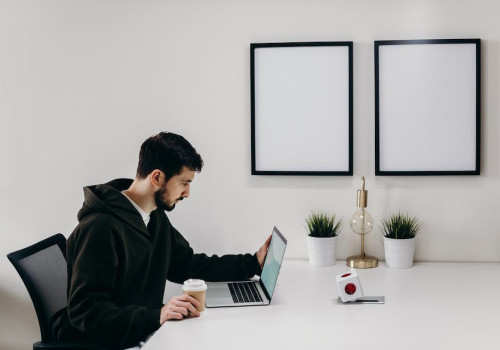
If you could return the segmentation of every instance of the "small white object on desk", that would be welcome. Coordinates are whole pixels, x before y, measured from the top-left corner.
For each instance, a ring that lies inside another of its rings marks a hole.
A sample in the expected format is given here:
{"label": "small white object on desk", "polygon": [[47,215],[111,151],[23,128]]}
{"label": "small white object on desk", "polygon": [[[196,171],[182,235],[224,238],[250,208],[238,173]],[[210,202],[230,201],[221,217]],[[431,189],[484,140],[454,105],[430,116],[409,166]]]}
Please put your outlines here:
{"label": "small white object on desk", "polygon": [[358,276],[356,271],[354,270],[342,274],[338,274],[336,277],[337,286],[340,299],[344,302],[354,301],[363,296],[363,290]]}
{"label": "small white object on desk", "polygon": [[353,270],[351,271],[339,274],[336,277],[336,282],[339,294],[338,303],[359,304],[385,304],[385,296],[368,296],[364,297],[362,286],[358,275],[356,271]]}

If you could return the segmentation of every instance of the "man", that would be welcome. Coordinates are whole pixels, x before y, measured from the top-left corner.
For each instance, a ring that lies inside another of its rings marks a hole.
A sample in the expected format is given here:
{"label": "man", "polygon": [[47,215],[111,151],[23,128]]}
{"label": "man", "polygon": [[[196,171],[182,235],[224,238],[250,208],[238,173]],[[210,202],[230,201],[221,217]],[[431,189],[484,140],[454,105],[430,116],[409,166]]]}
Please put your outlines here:
{"label": "man", "polygon": [[270,239],[254,254],[214,256],[210,257],[204,254],[195,254],[187,241],[171,224],[164,211],[172,211],[177,203],[190,195],[190,186],[196,172],[200,172],[203,165],[201,157],[186,139],[176,134],[163,132],[146,140],[141,147],[137,172],[134,180],[118,179],[102,185],[84,187],[84,204],[78,215],[79,224],[68,239],[67,249],[68,271],[68,305],[61,318],[61,328],[57,336],[60,341],[71,341],[117,349],[122,349],[135,346],[155,331],[166,321],[200,315],[196,308],[200,303],[189,295],[174,296],[166,305],[162,303],[166,279],[179,283],[190,278],[198,278],[210,281],[239,280],[260,274]]}

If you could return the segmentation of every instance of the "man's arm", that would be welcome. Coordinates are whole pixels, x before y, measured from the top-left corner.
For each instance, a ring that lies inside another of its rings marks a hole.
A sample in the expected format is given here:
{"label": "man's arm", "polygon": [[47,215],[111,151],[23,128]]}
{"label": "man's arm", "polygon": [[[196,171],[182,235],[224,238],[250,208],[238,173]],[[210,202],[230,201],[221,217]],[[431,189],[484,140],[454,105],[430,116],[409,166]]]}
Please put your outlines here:
{"label": "man's arm", "polygon": [[[227,272],[221,274],[217,277],[217,265],[222,266],[224,263],[229,264],[233,261],[240,260],[247,258],[245,255],[236,255],[219,257],[215,256],[209,258],[203,254],[194,254],[186,240],[172,227],[170,228],[174,231],[174,236],[178,244],[180,241],[180,246],[173,248],[172,251],[177,253],[181,258],[173,259],[174,272],[169,274],[169,280],[179,283],[191,277],[196,278],[210,279],[206,277],[211,274],[201,271],[195,272],[191,271],[191,276],[185,267],[200,264],[203,266],[210,266],[210,269],[215,269],[212,273],[213,278],[220,278],[222,276],[228,276]],[[201,314],[195,308],[199,306],[199,302],[194,298],[188,295],[174,296],[168,304],[161,309],[160,325],[169,320],[182,319],[187,316],[193,316],[197,317]],[[255,267],[255,260],[259,266],[261,271],[269,246],[271,235],[254,256],[248,255],[252,261],[249,262]],[[176,264],[183,264],[180,267]],[[178,254],[180,250],[183,254]],[[253,273],[251,277],[257,273]]]}
{"label": "man's arm", "polygon": [[240,280],[250,278],[256,275],[260,275],[265,257],[269,246],[270,236],[256,254],[252,254],[225,255],[221,256],[214,255],[210,257],[205,254],[195,254],[189,244],[179,232],[175,228],[171,226],[172,238],[172,256],[171,269],[168,275],[168,279],[173,282],[180,283],[189,278],[200,278],[209,281],[223,281]]}

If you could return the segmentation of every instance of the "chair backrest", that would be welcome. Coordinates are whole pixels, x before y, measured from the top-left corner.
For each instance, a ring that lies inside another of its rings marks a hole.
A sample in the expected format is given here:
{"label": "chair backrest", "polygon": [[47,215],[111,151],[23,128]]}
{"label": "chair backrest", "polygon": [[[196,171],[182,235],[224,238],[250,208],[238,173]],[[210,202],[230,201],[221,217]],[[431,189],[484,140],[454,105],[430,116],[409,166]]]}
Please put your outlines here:
{"label": "chair backrest", "polygon": [[29,293],[35,308],[39,323],[42,342],[55,342],[55,336],[53,327],[62,310],[66,307],[67,299],[67,274],[66,251],[66,238],[61,234],[57,234],[35,244],[7,255],[8,258],[17,270],[25,285]]}

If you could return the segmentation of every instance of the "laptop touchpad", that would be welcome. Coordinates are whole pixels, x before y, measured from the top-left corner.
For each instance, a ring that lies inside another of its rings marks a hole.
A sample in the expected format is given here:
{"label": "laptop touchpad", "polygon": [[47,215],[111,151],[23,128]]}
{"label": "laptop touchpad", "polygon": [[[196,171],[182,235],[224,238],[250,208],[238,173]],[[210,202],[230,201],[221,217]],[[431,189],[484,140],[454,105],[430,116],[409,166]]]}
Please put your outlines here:
{"label": "laptop touchpad", "polygon": [[207,297],[214,298],[228,298],[232,299],[229,289],[227,286],[227,283],[221,283],[214,285],[210,285],[208,289],[207,290]]}

